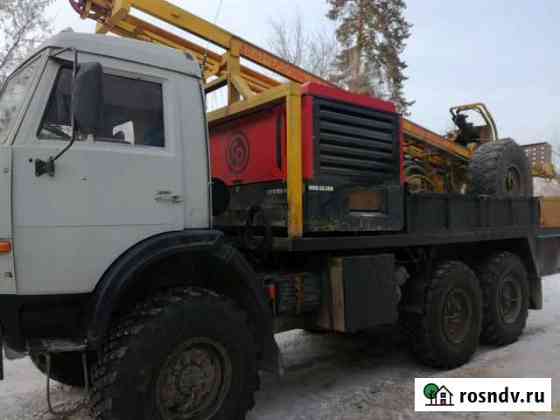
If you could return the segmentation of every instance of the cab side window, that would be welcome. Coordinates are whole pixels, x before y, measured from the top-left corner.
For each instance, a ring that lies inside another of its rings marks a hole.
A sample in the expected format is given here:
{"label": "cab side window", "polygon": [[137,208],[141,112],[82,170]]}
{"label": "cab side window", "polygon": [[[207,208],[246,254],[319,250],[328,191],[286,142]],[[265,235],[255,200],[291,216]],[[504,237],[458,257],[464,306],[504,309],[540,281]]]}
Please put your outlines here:
{"label": "cab side window", "polygon": [[[104,104],[102,124],[94,141],[138,146],[165,147],[165,137],[163,117],[163,90],[161,84],[147,81],[105,74],[103,82],[104,98]],[[71,119],[70,115],[72,83],[72,69],[64,67],[60,70],[54,87],[51,93],[43,120],[38,135],[39,139],[49,139],[68,140],[71,135]],[[77,138],[83,140],[83,135]]]}

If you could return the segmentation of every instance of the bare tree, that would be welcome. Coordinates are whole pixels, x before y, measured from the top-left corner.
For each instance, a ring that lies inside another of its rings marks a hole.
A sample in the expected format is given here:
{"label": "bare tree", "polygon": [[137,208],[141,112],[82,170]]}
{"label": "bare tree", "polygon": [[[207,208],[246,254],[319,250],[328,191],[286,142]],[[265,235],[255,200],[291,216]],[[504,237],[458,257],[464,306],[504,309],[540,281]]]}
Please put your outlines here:
{"label": "bare tree", "polygon": [[308,40],[307,51],[308,49],[308,57],[306,67],[307,70],[327,80],[331,80],[334,69],[334,65],[336,58],[339,53],[339,48],[334,31],[325,34],[318,32],[311,34]]}
{"label": "bare tree", "polygon": [[276,19],[272,19],[270,23],[272,30],[268,40],[269,47],[276,55],[292,64],[296,65],[324,79],[329,79],[333,71],[333,65],[338,54],[338,44],[334,30],[327,29],[323,32],[310,32],[305,27],[303,19],[300,13],[297,11],[293,19],[287,20],[282,18]]}
{"label": "bare tree", "polygon": [[270,24],[272,29],[272,33],[269,39],[269,44],[274,53],[292,64],[302,67],[304,64],[305,51],[307,44],[307,38],[304,32],[302,19],[300,14],[298,13],[293,21],[288,21],[282,18],[276,19],[271,19]]}
{"label": "bare tree", "polygon": [[45,12],[52,0],[0,0],[0,85],[10,73],[51,31],[51,26]]}

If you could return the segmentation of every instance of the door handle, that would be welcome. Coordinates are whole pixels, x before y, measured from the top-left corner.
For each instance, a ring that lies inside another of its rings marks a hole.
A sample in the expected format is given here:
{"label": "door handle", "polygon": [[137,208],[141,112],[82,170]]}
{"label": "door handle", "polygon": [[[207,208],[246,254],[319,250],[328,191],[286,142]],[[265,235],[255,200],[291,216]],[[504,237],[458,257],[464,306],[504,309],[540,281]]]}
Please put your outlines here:
{"label": "door handle", "polygon": [[160,202],[167,202],[176,204],[181,203],[184,201],[180,195],[173,194],[173,191],[164,190],[162,191],[158,191],[155,196],[155,201]]}

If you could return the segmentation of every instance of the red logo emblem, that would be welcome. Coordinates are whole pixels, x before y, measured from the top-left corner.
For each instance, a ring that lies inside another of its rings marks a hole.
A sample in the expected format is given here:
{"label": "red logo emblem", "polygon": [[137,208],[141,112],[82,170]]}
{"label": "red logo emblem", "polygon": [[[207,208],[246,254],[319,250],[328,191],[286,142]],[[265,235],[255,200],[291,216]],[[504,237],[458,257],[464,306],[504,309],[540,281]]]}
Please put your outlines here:
{"label": "red logo emblem", "polygon": [[230,170],[234,173],[238,174],[243,172],[248,166],[250,155],[250,148],[249,143],[245,135],[241,132],[233,135],[230,140],[226,154],[227,163]]}

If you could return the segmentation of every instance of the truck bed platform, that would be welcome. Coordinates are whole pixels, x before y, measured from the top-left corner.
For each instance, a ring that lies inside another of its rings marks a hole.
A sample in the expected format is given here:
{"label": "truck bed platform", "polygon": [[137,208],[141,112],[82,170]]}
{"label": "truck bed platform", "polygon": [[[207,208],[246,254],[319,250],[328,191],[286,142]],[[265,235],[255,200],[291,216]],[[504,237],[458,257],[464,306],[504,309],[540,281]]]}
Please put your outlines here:
{"label": "truck bed platform", "polygon": [[513,239],[536,239],[539,228],[539,206],[537,198],[499,198],[446,194],[406,194],[404,199],[405,215],[405,226],[402,232],[375,232],[350,235],[341,235],[331,234],[290,239],[278,237],[274,238],[274,248],[279,251],[303,252],[322,251],[345,251],[371,249],[466,243]]}
{"label": "truck bed platform", "polygon": [[539,223],[541,211],[538,198],[499,198],[438,194],[408,194],[405,199],[406,226],[402,232],[376,232],[351,235],[339,235],[333,234],[292,239],[276,237],[273,242],[275,251],[283,252],[344,252],[438,245],[485,242],[520,239],[526,241],[533,251],[540,276],[545,276],[560,272],[560,228],[542,228]]}

